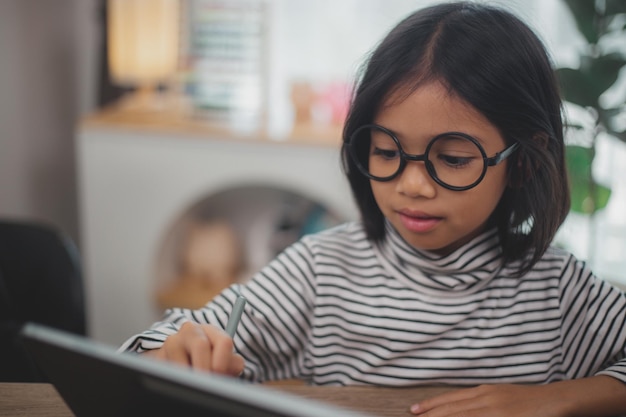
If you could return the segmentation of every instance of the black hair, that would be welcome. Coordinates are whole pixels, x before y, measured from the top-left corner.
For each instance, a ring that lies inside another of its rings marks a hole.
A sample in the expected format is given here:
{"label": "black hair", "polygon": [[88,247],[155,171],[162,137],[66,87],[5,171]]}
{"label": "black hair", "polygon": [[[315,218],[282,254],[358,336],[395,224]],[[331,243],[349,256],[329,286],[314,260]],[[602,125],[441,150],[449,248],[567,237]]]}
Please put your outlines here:
{"label": "black hair", "polygon": [[375,241],[382,240],[385,234],[384,217],[374,198],[369,180],[361,174],[349,156],[346,144],[353,132],[362,125],[372,123],[383,104],[395,93],[409,94],[420,86],[432,81],[439,81],[453,95],[472,105],[498,129],[507,144],[518,143],[518,150],[509,158],[507,172],[509,184],[489,221],[498,228],[505,262],[520,260],[518,274],[529,271],[545,252],[569,211],[570,199],[564,152],[562,104],[551,61],[541,41],[525,23],[508,11],[491,6],[465,2],[441,4],[422,9],[406,17],[385,37],[372,53],[362,69],[343,132],[342,163],[360,212],[368,238]]}

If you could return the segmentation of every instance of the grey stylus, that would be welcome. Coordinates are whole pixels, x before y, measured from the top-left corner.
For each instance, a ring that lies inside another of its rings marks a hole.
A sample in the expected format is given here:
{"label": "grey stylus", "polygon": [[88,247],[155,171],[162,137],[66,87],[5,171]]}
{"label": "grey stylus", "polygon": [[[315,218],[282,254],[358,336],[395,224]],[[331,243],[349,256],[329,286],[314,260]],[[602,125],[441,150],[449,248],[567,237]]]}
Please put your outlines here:
{"label": "grey stylus", "polygon": [[246,299],[242,295],[238,295],[231,312],[225,330],[228,335],[232,338],[234,337],[246,303]]}

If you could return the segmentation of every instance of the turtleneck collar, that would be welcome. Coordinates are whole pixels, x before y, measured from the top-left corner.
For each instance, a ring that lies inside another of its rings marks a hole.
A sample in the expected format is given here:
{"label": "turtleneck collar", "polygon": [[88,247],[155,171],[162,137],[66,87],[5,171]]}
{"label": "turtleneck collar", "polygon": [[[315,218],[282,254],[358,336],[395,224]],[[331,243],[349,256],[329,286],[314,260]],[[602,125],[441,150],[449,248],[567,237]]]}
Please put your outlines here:
{"label": "turtleneck collar", "polygon": [[386,236],[374,249],[378,258],[385,267],[395,278],[420,292],[428,295],[449,297],[462,296],[475,292],[488,283],[500,270],[502,265],[501,248],[496,228],[489,229],[448,255],[442,256],[428,251],[418,250],[406,242],[390,223],[386,221]]}

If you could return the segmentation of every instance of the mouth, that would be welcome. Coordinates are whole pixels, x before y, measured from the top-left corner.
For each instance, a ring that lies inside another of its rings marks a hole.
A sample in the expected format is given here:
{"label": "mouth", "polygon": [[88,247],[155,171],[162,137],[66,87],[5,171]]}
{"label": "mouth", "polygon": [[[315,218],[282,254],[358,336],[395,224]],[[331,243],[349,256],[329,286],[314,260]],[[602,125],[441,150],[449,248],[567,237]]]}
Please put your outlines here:
{"label": "mouth", "polygon": [[401,221],[404,227],[410,231],[418,233],[423,233],[432,231],[444,218],[435,216],[425,213],[406,210],[403,210],[398,212]]}

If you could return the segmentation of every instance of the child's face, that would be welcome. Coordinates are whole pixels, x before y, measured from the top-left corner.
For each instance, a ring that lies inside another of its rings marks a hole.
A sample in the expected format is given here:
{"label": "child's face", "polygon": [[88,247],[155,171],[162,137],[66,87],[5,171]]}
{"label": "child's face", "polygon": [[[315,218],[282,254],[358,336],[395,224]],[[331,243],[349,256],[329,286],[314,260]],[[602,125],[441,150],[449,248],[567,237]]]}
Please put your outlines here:
{"label": "child's face", "polygon": [[[488,168],[482,182],[467,191],[451,191],[437,184],[429,175],[423,162],[409,162],[401,174],[389,182],[370,181],[374,196],[382,212],[406,241],[416,248],[436,252],[443,255],[450,253],[482,232],[489,217],[494,210],[507,185],[506,162]],[[423,154],[429,141],[438,134],[454,131],[471,135],[479,141],[489,158],[504,149],[506,145],[497,128],[475,109],[465,102],[448,94],[442,85],[436,82],[422,86],[405,99],[389,100],[373,122],[394,131],[404,151],[410,154]]]}

